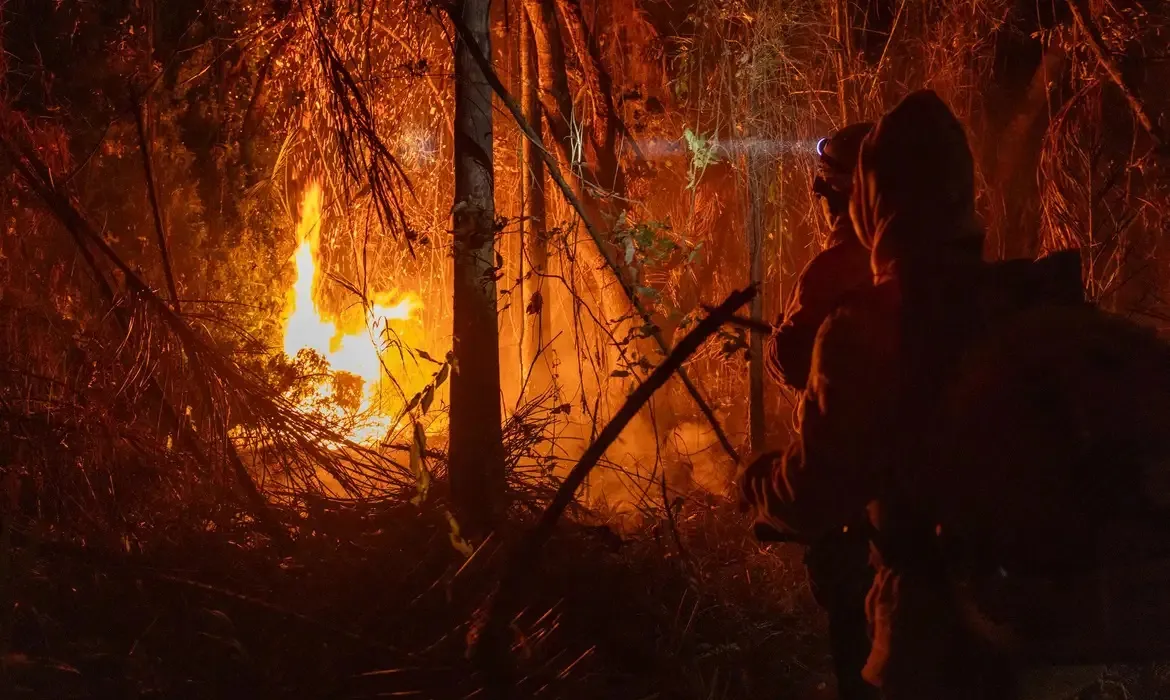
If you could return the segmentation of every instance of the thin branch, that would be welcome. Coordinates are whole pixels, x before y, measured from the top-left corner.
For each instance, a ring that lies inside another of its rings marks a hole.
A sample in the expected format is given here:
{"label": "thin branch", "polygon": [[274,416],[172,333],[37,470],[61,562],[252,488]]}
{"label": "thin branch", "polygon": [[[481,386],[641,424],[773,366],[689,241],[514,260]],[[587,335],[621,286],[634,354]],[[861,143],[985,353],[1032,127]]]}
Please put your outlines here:
{"label": "thin branch", "polygon": [[532,536],[534,541],[530,545],[540,548],[551,533],[556,523],[595,464],[650,398],[675,372],[680,370],[687,359],[740,308],[757,295],[757,288],[749,287],[733,293],[717,307],[680,341],[667,357],[630,396],[586,451],[564,480],[556,496],[545,512]]}
{"label": "thin branch", "polygon": [[151,143],[147,136],[143,111],[145,104],[136,100],[131,104],[135,121],[143,163],[147,192],[152,211],[161,259],[173,307],[176,312],[181,312],[178,292],[170,259],[164,222],[157,196],[156,182],[153,171]]}

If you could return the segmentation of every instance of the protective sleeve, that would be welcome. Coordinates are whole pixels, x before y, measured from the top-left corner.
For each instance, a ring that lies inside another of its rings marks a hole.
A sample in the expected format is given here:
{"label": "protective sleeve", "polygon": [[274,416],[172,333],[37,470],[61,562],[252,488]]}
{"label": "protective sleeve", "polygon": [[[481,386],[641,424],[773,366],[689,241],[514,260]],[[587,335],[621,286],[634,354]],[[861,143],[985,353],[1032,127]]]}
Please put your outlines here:
{"label": "protective sleeve", "polygon": [[806,541],[852,523],[877,494],[883,445],[893,426],[886,424],[894,412],[893,397],[895,392],[890,328],[861,309],[841,308],[827,319],[816,336],[808,385],[801,403],[801,437],[785,451],[763,455],[746,470],[741,483],[745,500],[756,510],[757,522]]}
{"label": "protective sleeve", "polygon": [[814,345],[818,331],[824,321],[848,293],[869,283],[871,276],[867,251],[857,242],[835,245],[814,258],[800,275],[790,296],[783,315],[767,344],[765,355],[765,365],[769,374],[775,381],[796,391],[803,391],[807,385]]}

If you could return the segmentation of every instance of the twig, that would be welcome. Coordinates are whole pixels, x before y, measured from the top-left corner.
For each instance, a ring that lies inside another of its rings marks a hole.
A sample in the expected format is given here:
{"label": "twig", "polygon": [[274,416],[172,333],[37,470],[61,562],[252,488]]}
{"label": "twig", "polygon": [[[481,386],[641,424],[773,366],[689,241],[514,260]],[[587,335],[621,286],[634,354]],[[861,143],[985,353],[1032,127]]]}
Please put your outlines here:
{"label": "twig", "polygon": [[551,536],[557,523],[594,467],[628,424],[651,398],[704,342],[757,294],[756,288],[750,287],[733,293],[690,331],[632,394],[598,435],[566,477],[534,528],[527,533],[509,559],[503,576],[495,592],[480,613],[472,651],[484,664],[485,673],[496,682],[488,687],[489,696],[502,694],[506,689],[508,660],[505,655],[507,626],[506,621],[511,620],[519,597],[520,582],[529,579],[543,547]]}
{"label": "twig", "polygon": [[[774,329],[770,324],[760,320],[738,315],[735,315],[728,319],[728,324],[739,326],[751,330],[766,334],[771,334]],[[714,310],[714,307],[704,304],[700,305],[703,310],[709,313]]]}
{"label": "twig", "polygon": [[[454,27],[470,48],[470,53],[490,85],[506,106],[525,135],[536,144],[553,180],[561,190],[564,197],[576,211],[597,248],[631,304],[646,325],[656,328],[652,335],[663,354],[669,354],[670,349],[648,312],[637,298],[636,294],[622,274],[619,267],[606,247],[597,227],[590,219],[583,204],[566,181],[555,159],[544,146],[542,141],[524,116],[522,109],[503,84],[487,59],[467,35],[467,30],[456,15],[448,10],[448,15]],[[710,407],[684,369],[680,367],[677,372],[680,379],[716,435],[725,452],[738,464],[740,458]]]}
{"label": "twig", "polygon": [[132,103],[132,109],[139,138],[148,198],[151,206],[164,272],[171,298],[171,304],[176,312],[180,312],[180,303],[168,249],[166,232],[160,206],[157,197],[156,183],[153,172],[151,150],[151,144],[147,137],[142,111],[145,106],[134,99]]}
{"label": "twig", "polygon": [[1083,0],[1066,0],[1077,26],[1086,36],[1088,44],[1101,66],[1125,97],[1138,122],[1149,134],[1159,152],[1164,155],[1170,155],[1170,141],[1158,122],[1154,119],[1132,85],[1131,86],[1119,68],[1109,55],[1103,39],[1094,22],[1086,15],[1082,4]]}

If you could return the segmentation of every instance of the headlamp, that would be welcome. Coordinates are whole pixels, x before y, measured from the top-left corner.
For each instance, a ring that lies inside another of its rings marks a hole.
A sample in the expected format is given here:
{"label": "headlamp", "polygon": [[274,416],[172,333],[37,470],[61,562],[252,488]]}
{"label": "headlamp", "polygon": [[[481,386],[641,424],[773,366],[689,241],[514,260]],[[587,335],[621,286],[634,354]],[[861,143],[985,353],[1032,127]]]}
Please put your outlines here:
{"label": "headlamp", "polygon": [[823,137],[816,143],[816,152],[818,156],[822,157],[825,155],[824,152],[825,147],[829,141],[828,137]]}

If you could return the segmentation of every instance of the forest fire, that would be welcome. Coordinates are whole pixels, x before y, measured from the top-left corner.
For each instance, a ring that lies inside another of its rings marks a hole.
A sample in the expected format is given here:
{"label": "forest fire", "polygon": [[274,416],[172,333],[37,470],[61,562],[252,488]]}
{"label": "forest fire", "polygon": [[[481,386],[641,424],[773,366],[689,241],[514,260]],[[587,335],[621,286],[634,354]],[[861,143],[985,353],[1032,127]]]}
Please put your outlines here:
{"label": "forest fire", "polygon": [[[374,292],[364,315],[360,303],[347,312],[328,319],[318,304],[318,291],[321,287],[321,234],[323,223],[323,194],[319,183],[313,181],[306,190],[301,203],[296,232],[298,245],[294,255],[295,281],[287,296],[283,351],[292,359],[305,350],[316,351],[328,364],[333,377],[319,379],[314,395],[301,401],[302,408],[316,407],[324,403],[337,418],[352,418],[353,427],[346,436],[358,442],[378,441],[396,427],[414,372],[406,371],[406,377],[391,377],[381,355],[392,337],[394,345],[409,345],[409,323],[422,304],[414,295],[391,292]],[[347,400],[340,388],[345,382],[338,374],[353,376],[360,380],[359,393]],[[407,371],[408,363],[403,361],[403,369]]]}
{"label": "forest fire", "polygon": [[1170,700],[1170,121],[1170,1],[925,0],[685,2],[638,0],[375,2],[364,0],[0,0],[0,203],[0,697],[279,700],[378,696],[843,700],[925,697],[977,700]]}

